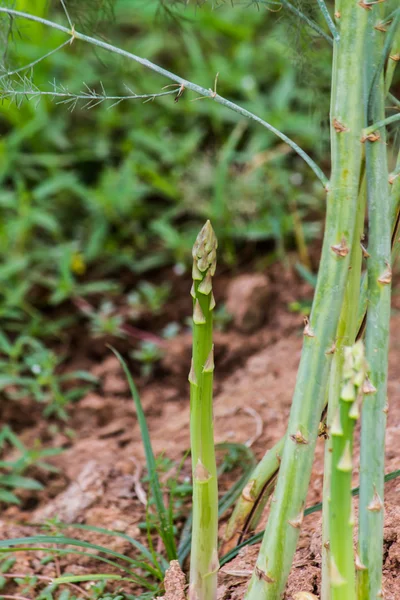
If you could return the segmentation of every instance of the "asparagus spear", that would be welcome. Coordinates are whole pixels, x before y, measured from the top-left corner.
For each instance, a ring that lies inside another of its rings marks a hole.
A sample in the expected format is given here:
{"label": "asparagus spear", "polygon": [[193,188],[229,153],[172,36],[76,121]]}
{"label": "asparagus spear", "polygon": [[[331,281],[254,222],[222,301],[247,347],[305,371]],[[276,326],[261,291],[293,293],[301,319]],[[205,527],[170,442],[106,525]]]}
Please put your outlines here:
{"label": "asparagus spear", "polygon": [[[369,222],[368,267],[368,310],[366,326],[366,354],[369,367],[369,383],[365,387],[366,393],[363,404],[361,426],[359,528],[359,553],[362,568],[358,569],[358,599],[377,598],[381,593],[383,554],[383,511],[385,436],[387,405],[387,382],[389,331],[392,274],[390,252],[392,229],[385,128],[381,128],[378,135],[368,136],[366,140],[366,167]],[[384,44],[382,37],[375,27],[382,16],[382,7],[377,7],[368,15],[369,41],[366,47],[366,60],[370,66],[366,83],[367,113],[367,126],[384,118],[386,93],[383,72],[383,68],[377,75],[377,67],[380,63]],[[400,23],[400,10],[398,10],[391,25],[391,36]]]}
{"label": "asparagus spear", "polygon": [[318,279],[310,320],[305,329],[304,344],[276,489],[266,530],[254,572],[246,596],[247,600],[276,600],[283,593],[292,562],[301,525],[302,514],[309,482],[320,417],[323,408],[333,348],[347,280],[351,246],[353,244],[362,153],[360,138],[363,121],[362,108],[362,97],[364,46],[368,11],[360,2],[341,2],[336,8],[340,14],[340,42],[334,44],[331,120],[332,144],[332,173],[328,194],[326,228]]}
{"label": "asparagus spear", "polygon": [[189,374],[190,390],[190,425],[193,483],[193,515],[189,596],[189,600],[215,600],[217,587],[217,572],[219,567],[217,545],[218,523],[218,497],[216,464],[214,447],[212,393],[214,364],[212,335],[213,331],[212,313],[215,303],[212,288],[212,280],[216,267],[216,258],[217,240],[210,222],[208,220],[198,235],[193,248],[193,283],[191,293],[193,300],[193,349],[191,369]]}
{"label": "asparagus spear", "polygon": [[353,347],[344,347],[344,358],[342,382],[339,405],[330,430],[332,442],[332,466],[329,505],[329,520],[330,524],[329,547],[330,582],[331,600],[355,600],[355,567],[353,541],[354,518],[352,508],[352,496],[351,492],[352,476],[353,435],[355,422],[359,416],[359,411],[365,374],[365,360],[363,343],[360,339]]}

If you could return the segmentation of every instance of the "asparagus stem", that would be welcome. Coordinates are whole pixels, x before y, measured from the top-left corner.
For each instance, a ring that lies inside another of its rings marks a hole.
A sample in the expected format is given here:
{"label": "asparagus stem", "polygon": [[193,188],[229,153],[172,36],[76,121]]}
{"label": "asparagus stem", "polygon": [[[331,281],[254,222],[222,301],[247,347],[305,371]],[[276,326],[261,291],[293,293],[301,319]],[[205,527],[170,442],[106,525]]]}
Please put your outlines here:
{"label": "asparagus stem", "polygon": [[[333,438],[331,434],[332,424],[337,414],[339,407],[340,388],[345,357],[345,346],[351,346],[355,343],[357,332],[357,313],[359,304],[362,255],[361,245],[354,242],[350,259],[351,267],[346,288],[346,292],[338,327],[336,349],[333,359],[328,390],[327,438],[325,444],[323,495],[322,555],[322,569],[321,600],[331,600],[330,585],[330,518],[329,514],[332,464]],[[355,236],[355,242],[361,240],[364,224],[366,200],[366,180],[363,176],[359,195]]]}
{"label": "asparagus stem", "polygon": [[[255,514],[258,514],[258,505],[267,501],[275,486],[277,473],[281,462],[276,461],[276,454],[280,455],[284,440],[284,435],[275,445],[267,451],[249,478],[256,481],[252,490],[254,498],[249,502],[242,495],[239,499],[228,525],[224,538],[224,548],[230,549],[241,542],[248,531],[250,525],[255,528],[258,522],[255,518]],[[400,250],[400,244],[397,239],[400,226],[400,177],[397,189],[393,185],[391,194],[392,218],[392,265]],[[357,320],[357,339],[362,338],[364,333],[364,321],[366,321],[367,307],[367,272],[361,278],[360,295]],[[336,346],[340,345],[339,334]],[[400,167],[400,154],[399,152],[398,163]],[[254,490],[260,490],[257,495]],[[324,406],[325,411],[327,401]]]}
{"label": "asparagus stem", "polygon": [[190,388],[190,425],[193,481],[193,514],[189,600],[215,600],[217,591],[217,572],[219,567],[217,546],[218,524],[218,500],[217,475],[214,444],[212,394],[214,364],[212,336],[213,329],[212,320],[212,311],[215,304],[212,289],[212,277],[215,273],[217,241],[211,224],[208,220],[199,234],[193,247],[193,284],[191,293],[193,298],[193,349],[192,364],[189,376]]}
{"label": "asparagus stem", "polygon": [[[254,511],[262,510],[275,486],[276,474],[279,468],[281,454],[283,449],[284,441],[283,436],[272,448],[268,450],[263,458],[255,468],[242,492],[240,499],[236,505],[226,529],[222,551],[225,554],[242,541],[242,534],[247,528],[247,524],[251,521]],[[262,496],[262,502],[258,501]]]}
{"label": "asparagus stem", "polygon": [[363,342],[359,340],[353,347],[344,347],[344,358],[342,374],[342,384],[338,409],[333,421],[330,431],[332,439],[332,468],[329,507],[330,535],[330,584],[332,600],[355,600],[355,570],[353,540],[354,516],[353,518],[351,489],[352,475],[353,435],[355,422],[359,415],[359,408],[365,374],[365,362]]}
{"label": "asparagus stem", "polygon": [[350,252],[354,234],[362,152],[360,138],[362,123],[362,95],[364,43],[368,10],[356,2],[340,2],[340,42],[334,45],[333,95],[331,113],[332,149],[332,175],[329,187],[327,206],[326,229],[316,291],[309,323],[306,328],[304,344],[289,422],[275,495],[257,563],[246,596],[247,600],[276,600],[283,593],[295,551],[301,524],[301,517],[309,482],[320,417],[324,403],[331,358],[330,350],[334,345],[340,312],[343,301],[349,266]]}
{"label": "asparagus stem", "polygon": [[[384,451],[387,404],[387,381],[391,283],[391,259],[390,250],[392,230],[391,219],[391,200],[389,192],[385,129],[380,132],[379,144],[368,139],[366,143],[366,166],[369,221],[368,270],[368,309],[366,329],[366,354],[369,367],[369,383],[365,388],[366,393],[363,404],[362,415],[360,463],[359,542],[359,552],[362,568],[358,570],[358,599],[377,598],[381,593],[383,553],[383,537]],[[369,64],[379,63],[383,47],[382,38],[374,27],[381,16],[380,10],[372,10],[369,16],[369,42],[366,47],[366,59]],[[382,71],[379,78],[374,81],[374,89],[367,116],[367,124],[383,120],[385,113],[385,86]],[[371,86],[371,81],[367,81],[367,85]]]}

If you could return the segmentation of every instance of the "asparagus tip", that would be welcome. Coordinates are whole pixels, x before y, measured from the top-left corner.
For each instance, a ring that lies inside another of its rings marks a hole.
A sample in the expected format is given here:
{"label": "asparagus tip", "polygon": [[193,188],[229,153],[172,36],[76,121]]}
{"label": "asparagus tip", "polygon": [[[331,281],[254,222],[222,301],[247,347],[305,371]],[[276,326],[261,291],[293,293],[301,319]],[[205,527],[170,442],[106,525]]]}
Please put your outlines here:
{"label": "asparagus tip", "polygon": [[204,278],[201,282],[198,287],[198,292],[204,295],[209,295],[212,290],[212,284],[211,271],[209,270]]}
{"label": "asparagus tip", "polygon": [[218,245],[216,236],[210,221],[208,220],[199,233],[193,246],[192,253],[193,258],[198,270],[202,273],[210,268],[211,275],[214,275],[216,266],[216,250]]}

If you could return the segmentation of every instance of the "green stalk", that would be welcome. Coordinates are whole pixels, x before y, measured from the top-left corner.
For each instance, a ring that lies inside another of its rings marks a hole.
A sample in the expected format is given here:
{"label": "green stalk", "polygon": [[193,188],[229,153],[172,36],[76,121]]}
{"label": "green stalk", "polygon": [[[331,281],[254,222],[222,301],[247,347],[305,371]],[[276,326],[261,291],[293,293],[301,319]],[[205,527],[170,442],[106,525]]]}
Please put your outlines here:
{"label": "green stalk", "polygon": [[355,600],[356,596],[355,582],[356,584],[353,539],[354,518],[352,507],[352,496],[351,489],[352,477],[353,435],[355,422],[359,416],[359,408],[365,375],[365,362],[363,342],[359,340],[353,347],[348,346],[344,348],[344,360],[342,372],[342,384],[339,405],[330,430],[332,441],[332,467],[329,506],[330,538],[329,546],[330,558],[330,587],[332,600]]}
{"label": "green stalk", "polygon": [[193,345],[192,366],[189,374],[190,390],[190,427],[193,483],[193,516],[190,573],[189,600],[215,600],[217,591],[218,552],[217,548],[218,524],[218,495],[216,462],[214,445],[212,393],[214,364],[212,339],[213,327],[212,313],[215,303],[212,288],[212,277],[215,273],[217,241],[211,224],[208,220],[197,237],[193,249],[193,284],[191,292],[193,299]]}
{"label": "green stalk", "polygon": [[326,228],[317,285],[310,320],[304,331],[304,343],[278,481],[265,534],[256,565],[246,596],[247,600],[277,600],[283,592],[291,566],[301,526],[304,504],[309,483],[320,417],[323,407],[334,345],[350,262],[350,252],[354,234],[362,153],[360,140],[362,125],[362,97],[364,46],[368,10],[356,2],[342,2],[340,6],[340,42],[334,45],[333,93],[331,111],[332,153],[332,174],[328,192]]}
{"label": "green stalk", "polygon": [[[242,541],[242,534],[248,530],[248,525],[253,517],[254,511],[260,512],[266,503],[275,486],[276,475],[279,469],[280,459],[284,444],[284,436],[272,448],[267,451],[263,458],[255,468],[241,494],[240,499],[237,503],[227,526],[224,537],[224,543],[222,551],[225,554]],[[260,497],[263,499],[259,502]]]}
{"label": "green stalk", "polygon": [[[366,354],[369,367],[369,380],[365,386],[365,395],[362,412],[360,464],[359,541],[360,568],[358,572],[358,600],[378,598],[381,594],[383,554],[383,518],[385,436],[387,405],[387,381],[389,330],[392,273],[391,268],[391,200],[389,191],[385,128],[382,128],[379,141],[366,140],[366,166],[369,221],[368,298],[368,309],[366,329]],[[380,64],[383,49],[382,36],[374,28],[381,16],[381,7],[376,6],[369,14],[369,42],[366,46],[366,63],[372,67]],[[382,69],[379,76],[374,75],[373,82],[374,86],[368,102],[367,126],[384,118],[386,93]]]}
{"label": "green stalk", "polygon": [[[249,481],[254,481],[251,490],[251,499],[248,494],[242,495],[239,499],[228,524],[224,538],[224,550],[228,551],[236,545],[240,543],[249,529],[249,523],[254,530],[258,522],[254,516],[259,512],[257,507],[261,504],[265,505],[275,486],[276,478],[280,463],[276,457],[281,455],[284,442],[284,435],[274,446],[267,451],[251,475]],[[399,221],[400,197],[400,177],[393,182],[391,191],[392,237],[392,265],[400,250],[400,245],[397,241],[400,225]],[[367,291],[368,281],[367,272],[361,277],[360,294],[356,320],[357,326],[357,339],[363,338],[367,307]],[[337,349],[341,347],[340,336],[338,332]],[[400,152],[397,165],[400,169]],[[351,269],[350,273],[351,277],[356,272]],[[355,245],[358,249],[361,247]],[[328,415],[328,424],[330,420]]]}
{"label": "green stalk", "polygon": [[[339,408],[340,387],[345,357],[345,346],[352,346],[355,342],[357,334],[357,315],[360,298],[360,287],[362,256],[361,245],[354,242],[351,255],[351,268],[348,279],[345,296],[339,323],[337,334],[336,351],[333,358],[328,391],[328,403],[327,426],[328,436],[325,443],[324,465],[323,500],[322,551],[322,569],[321,600],[330,600],[331,596],[330,591],[330,518],[329,514],[332,466],[333,437],[330,433],[333,421]],[[364,224],[366,200],[366,194],[365,177],[363,177],[358,202],[355,241],[361,240]]]}

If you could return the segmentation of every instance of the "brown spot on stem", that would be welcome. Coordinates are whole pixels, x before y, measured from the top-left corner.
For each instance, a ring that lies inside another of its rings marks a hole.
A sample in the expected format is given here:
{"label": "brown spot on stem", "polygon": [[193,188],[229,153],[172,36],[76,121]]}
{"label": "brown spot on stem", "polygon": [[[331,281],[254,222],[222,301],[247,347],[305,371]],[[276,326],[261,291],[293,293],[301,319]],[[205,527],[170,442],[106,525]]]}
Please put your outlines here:
{"label": "brown spot on stem", "polygon": [[255,499],[255,495],[253,493],[253,489],[255,485],[255,481],[254,480],[250,480],[246,485],[243,490],[241,494],[242,498],[247,501],[253,503]]}
{"label": "brown spot on stem", "polygon": [[346,239],[343,237],[340,243],[340,244],[333,245],[331,246],[331,250],[337,255],[341,257],[346,257],[349,252],[349,248],[347,245]]}
{"label": "brown spot on stem", "polygon": [[369,259],[370,255],[365,247],[362,243],[360,243],[362,251],[363,257],[367,259],[368,257]]}
{"label": "brown spot on stem", "polygon": [[332,346],[325,352],[326,355],[330,355],[335,353],[336,351],[336,342],[333,342]]}
{"label": "brown spot on stem", "polygon": [[375,142],[379,141],[381,137],[379,132],[373,132],[369,134],[364,136],[361,138],[361,142],[364,143],[367,141],[374,143]]}
{"label": "brown spot on stem", "polygon": [[391,283],[392,279],[392,271],[391,267],[389,263],[387,263],[387,268],[385,272],[378,278],[378,282],[386,285]]}
{"label": "brown spot on stem", "polygon": [[304,319],[304,324],[305,326],[303,331],[303,335],[307,337],[314,338],[315,336],[315,334],[310,324],[309,320],[307,316],[305,316]]}
{"label": "brown spot on stem", "polygon": [[274,579],[265,572],[261,570],[257,565],[255,568],[255,573],[256,577],[260,580],[264,580],[267,583],[274,583],[275,581]]}
{"label": "brown spot on stem", "polygon": [[334,128],[337,133],[340,133],[348,131],[348,128],[337,119],[334,117],[332,121],[332,124]]}
{"label": "brown spot on stem", "polygon": [[376,1],[366,3],[362,0],[357,4],[361,7],[367,10],[372,10],[372,8],[374,4],[378,4],[387,1],[385,0],[374,0]]}
{"label": "brown spot on stem", "polygon": [[299,444],[304,444],[304,445],[308,444],[308,440],[304,437],[300,430],[298,430],[295,434],[291,435],[290,434],[290,439],[296,443]]}
{"label": "brown spot on stem", "polygon": [[366,376],[364,382],[362,390],[365,395],[372,394],[376,393],[377,390],[368,377],[369,376]]}
{"label": "brown spot on stem", "polygon": [[360,7],[365,9],[366,10],[372,10],[372,6],[371,5],[366,3],[361,0],[358,4]]}
{"label": "brown spot on stem", "polygon": [[397,62],[400,61],[400,53],[396,53],[395,55],[389,55],[389,58],[392,60]]}
{"label": "brown spot on stem", "polygon": [[296,518],[288,521],[288,522],[292,527],[300,529],[303,521],[303,515],[304,517],[303,509]]}
{"label": "brown spot on stem", "polygon": [[196,480],[202,483],[204,483],[208,481],[211,477],[210,473],[201,461],[199,458],[194,471],[194,476]]}
{"label": "brown spot on stem", "polygon": [[326,422],[321,422],[319,423],[318,432],[318,437],[323,437],[325,440],[330,438],[329,437],[328,430]]}
{"label": "brown spot on stem", "polygon": [[335,18],[339,19],[341,18],[341,14],[340,11],[336,11],[334,14]]}
{"label": "brown spot on stem", "polygon": [[375,30],[383,32],[387,32],[387,28],[385,27],[383,23],[380,23],[374,26],[374,28]]}
{"label": "brown spot on stem", "polygon": [[379,512],[383,510],[383,503],[376,489],[375,489],[373,497],[370,503],[368,504],[367,509],[372,512]]}

